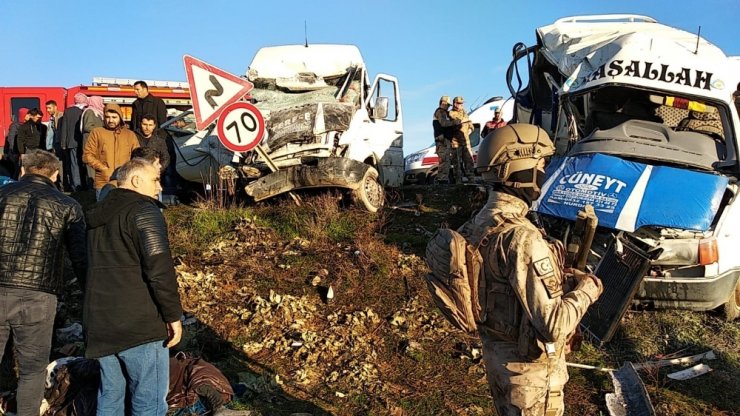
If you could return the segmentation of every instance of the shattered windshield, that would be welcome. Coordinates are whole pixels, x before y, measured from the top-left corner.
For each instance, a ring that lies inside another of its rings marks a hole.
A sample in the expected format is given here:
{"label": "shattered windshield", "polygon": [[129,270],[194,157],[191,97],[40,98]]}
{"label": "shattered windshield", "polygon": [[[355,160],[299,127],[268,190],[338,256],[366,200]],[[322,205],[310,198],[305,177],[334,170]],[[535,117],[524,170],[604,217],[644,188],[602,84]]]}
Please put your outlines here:
{"label": "shattered windshield", "polygon": [[584,138],[574,145],[569,153],[602,153],[646,160],[652,160],[702,169],[712,170],[734,158],[730,152],[733,148],[730,140],[732,131],[726,128],[729,124],[725,108],[683,97],[644,91],[630,88],[612,86],[598,89],[589,93],[571,98],[568,104],[570,112],[577,115],[578,129]]}
{"label": "shattered windshield", "polygon": [[272,151],[289,143],[316,143],[326,132],[341,132],[348,129],[353,115],[361,105],[362,93],[361,89],[363,72],[360,67],[350,67],[347,72],[339,76],[323,78],[312,73],[300,73],[288,78],[257,78],[253,80],[255,87],[250,94],[254,103],[266,116],[267,135],[266,144]]}

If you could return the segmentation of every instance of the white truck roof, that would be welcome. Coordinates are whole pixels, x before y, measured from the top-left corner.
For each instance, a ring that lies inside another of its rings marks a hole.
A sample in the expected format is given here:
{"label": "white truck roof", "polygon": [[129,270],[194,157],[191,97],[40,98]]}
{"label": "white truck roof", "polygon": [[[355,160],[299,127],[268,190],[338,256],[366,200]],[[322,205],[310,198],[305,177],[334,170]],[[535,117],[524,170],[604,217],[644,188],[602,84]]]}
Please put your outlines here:
{"label": "white truck roof", "polygon": [[542,52],[549,61],[557,66],[559,70],[567,79],[562,87],[562,92],[574,92],[607,83],[618,83],[678,92],[727,101],[736,85],[730,85],[734,78],[729,70],[728,59],[724,52],[716,46],[695,34],[661,24],[649,17],[638,15],[596,15],[568,17],[537,29],[537,35],[543,47]]}
{"label": "white truck roof", "polygon": [[325,44],[316,44],[312,45],[288,45],[259,48],[247,70],[248,79],[263,78],[285,78],[292,77],[299,73],[313,73],[320,77],[328,77],[340,75],[346,73],[349,67],[363,64],[363,58],[358,48],[353,45]]}
{"label": "white truck roof", "polygon": [[[138,79],[117,78],[111,77],[93,77],[92,85],[97,86],[126,86],[133,85]],[[188,82],[178,81],[148,80],[143,80],[150,87],[179,88],[189,88]]]}

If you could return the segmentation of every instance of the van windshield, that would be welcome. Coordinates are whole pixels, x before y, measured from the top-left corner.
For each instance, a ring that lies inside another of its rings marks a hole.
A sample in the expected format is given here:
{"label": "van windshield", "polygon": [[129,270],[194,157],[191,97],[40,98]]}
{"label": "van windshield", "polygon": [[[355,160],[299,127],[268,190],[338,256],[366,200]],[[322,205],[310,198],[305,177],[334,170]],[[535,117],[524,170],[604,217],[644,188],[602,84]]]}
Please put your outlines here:
{"label": "van windshield", "polygon": [[724,107],[701,101],[695,101],[690,98],[640,90],[621,86],[609,86],[570,98],[566,104],[570,112],[577,115],[578,129],[584,139],[577,142],[570,151],[571,154],[602,153],[649,161],[657,161],[706,170],[713,170],[725,164],[734,164],[734,148],[728,115]]}

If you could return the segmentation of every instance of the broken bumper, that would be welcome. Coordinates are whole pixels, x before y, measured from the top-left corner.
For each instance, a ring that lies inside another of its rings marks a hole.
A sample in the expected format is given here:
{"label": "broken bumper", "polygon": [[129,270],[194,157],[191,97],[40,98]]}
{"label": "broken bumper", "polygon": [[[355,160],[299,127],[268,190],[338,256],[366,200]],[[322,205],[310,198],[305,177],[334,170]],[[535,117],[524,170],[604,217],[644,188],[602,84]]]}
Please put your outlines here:
{"label": "broken bumper", "polygon": [[350,159],[337,157],[319,158],[316,165],[298,165],[284,168],[260,178],[245,187],[247,194],[259,201],[287,192],[298,189],[326,187],[336,187],[352,189],[358,189],[369,166],[364,163]]}
{"label": "broken bumper", "polygon": [[651,302],[657,307],[664,308],[675,308],[699,311],[712,310],[727,302],[734,289],[740,275],[740,270],[736,269],[711,277],[693,278],[662,278],[644,277],[636,297],[636,301]]}

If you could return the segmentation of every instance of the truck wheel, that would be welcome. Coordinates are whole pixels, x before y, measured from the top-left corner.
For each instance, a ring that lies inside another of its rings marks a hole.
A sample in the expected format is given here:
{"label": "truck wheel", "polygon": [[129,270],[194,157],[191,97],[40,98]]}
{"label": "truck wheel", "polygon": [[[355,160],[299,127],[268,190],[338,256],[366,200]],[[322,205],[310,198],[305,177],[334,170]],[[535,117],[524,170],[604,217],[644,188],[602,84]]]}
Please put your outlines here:
{"label": "truck wheel", "polygon": [[727,302],[723,306],[724,315],[727,321],[732,321],[736,319],[740,316],[740,280],[737,281],[734,291],[731,295]]}
{"label": "truck wheel", "polygon": [[370,212],[376,212],[384,205],[384,191],[382,186],[378,180],[379,175],[377,170],[370,166],[365,173],[359,187],[352,191],[352,196],[353,202]]}

